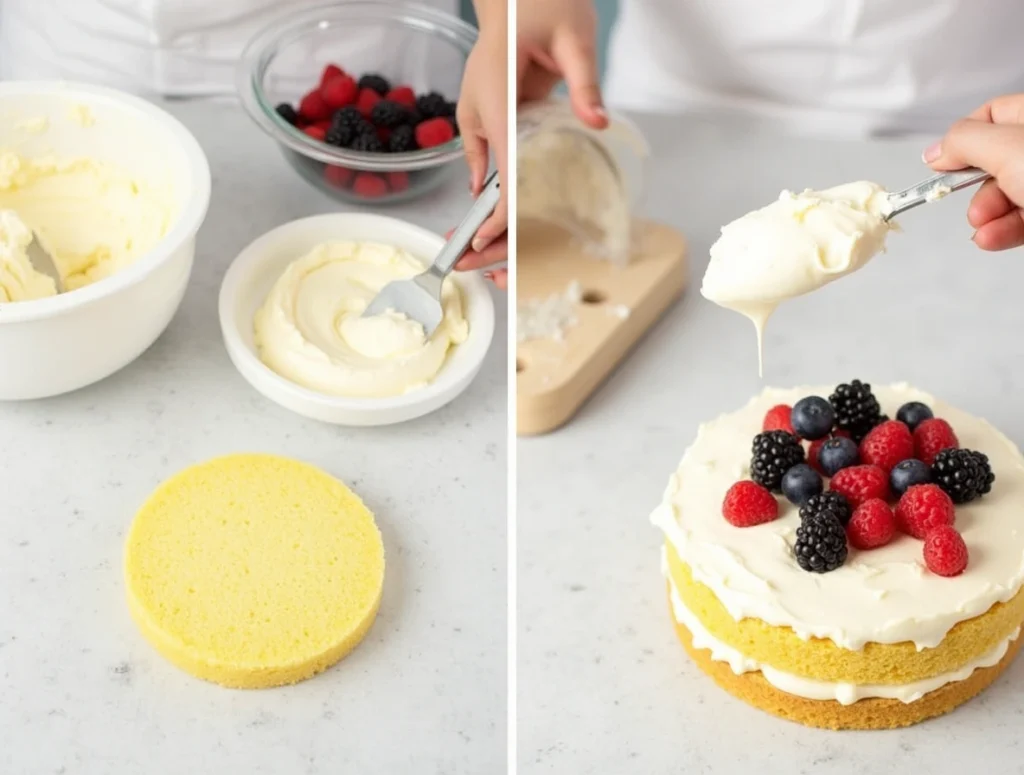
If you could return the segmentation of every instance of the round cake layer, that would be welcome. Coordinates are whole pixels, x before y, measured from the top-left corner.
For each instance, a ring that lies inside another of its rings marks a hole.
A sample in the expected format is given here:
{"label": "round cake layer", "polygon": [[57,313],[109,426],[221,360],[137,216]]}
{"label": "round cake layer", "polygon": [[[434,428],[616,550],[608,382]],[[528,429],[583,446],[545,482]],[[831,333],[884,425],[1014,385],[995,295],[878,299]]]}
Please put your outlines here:
{"label": "round cake layer", "polygon": [[798,637],[791,628],[773,626],[753,617],[735,621],[709,587],[694,580],[689,567],[679,559],[672,545],[667,544],[665,550],[667,573],[682,602],[714,639],[734,649],[748,659],[790,674],[820,681],[854,684],[901,685],[951,673],[1004,645],[1024,620],[1024,589],[1006,603],[996,603],[984,614],[957,624],[937,647],[918,650],[912,642],[891,644],[869,643],[859,650],[844,649],[827,639]]}
{"label": "round cake layer", "polygon": [[864,699],[850,705],[844,705],[836,701],[823,701],[802,698],[775,688],[758,672],[736,674],[726,663],[712,660],[709,650],[694,648],[690,633],[684,625],[675,622],[677,634],[694,662],[723,689],[749,704],[780,717],[810,726],[831,729],[887,729],[908,726],[948,712],[974,697],[995,681],[1013,660],[1020,648],[1023,637],[1014,640],[1001,660],[991,667],[977,669],[966,679],[946,685],[909,704],[895,699]]}
{"label": "round cake layer", "polygon": [[776,627],[789,627],[800,639],[827,638],[842,648],[857,650],[869,643],[896,644],[911,641],[918,649],[937,647],[957,624],[984,614],[997,603],[1011,601],[1024,582],[1024,459],[1017,448],[993,426],[904,384],[874,390],[884,412],[893,417],[902,403],[921,400],[952,425],[963,446],[987,454],[997,481],[990,494],[957,508],[956,525],[972,554],[966,572],[952,579],[931,574],[923,564],[921,541],[901,535],[883,547],[864,552],[852,551],[844,566],[823,575],[802,571],[792,555],[799,510],[781,499],[779,519],[747,529],[734,527],[721,516],[722,501],[729,486],[749,475],[752,438],[760,431],[767,410],[777,404],[791,404],[808,395],[828,396],[833,388],[820,386],[784,390],[767,389],[741,409],[703,425],[670,481],[662,502],[651,517],[697,580],[711,590],[734,621],[753,617]]}
{"label": "round cake layer", "polygon": [[372,515],[359,498],[341,483],[313,466],[275,456],[254,454],[223,457],[186,469],[160,486],[137,514],[127,538],[124,567],[130,611],[144,635],[164,657],[193,675],[230,687],[256,688],[295,683],[327,668],[351,651],[370,629],[380,602],[384,571],[383,544]]}

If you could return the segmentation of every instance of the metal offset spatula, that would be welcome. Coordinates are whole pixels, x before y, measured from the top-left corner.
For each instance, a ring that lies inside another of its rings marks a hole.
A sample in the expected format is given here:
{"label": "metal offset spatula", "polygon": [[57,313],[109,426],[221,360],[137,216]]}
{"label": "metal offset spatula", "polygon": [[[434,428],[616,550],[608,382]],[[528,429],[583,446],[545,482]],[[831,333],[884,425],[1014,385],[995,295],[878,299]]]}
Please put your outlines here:
{"label": "metal offset spatula", "polygon": [[890,210],[883,217],[887,221],[899,214],[919,205],[935,201],[950,193],[988,180],[992,176],[978,168],[968,168],[962,170],[940,173],[902,191],[889,194],[887,198]]}
{"label": "metal offset spatula", "polygon": [[389,283],[375,296],[363,313],[363,317],[379,315],[390,311],[399,313],[421,324],[428,339],[444,319],[441,296],[443,281],[457,262],[467,251],[474,236],[480,227],[493,212],[500,198],[498,174],[493,172],[465,218],[454,231],[446,244],[426,271],[414,277]]}

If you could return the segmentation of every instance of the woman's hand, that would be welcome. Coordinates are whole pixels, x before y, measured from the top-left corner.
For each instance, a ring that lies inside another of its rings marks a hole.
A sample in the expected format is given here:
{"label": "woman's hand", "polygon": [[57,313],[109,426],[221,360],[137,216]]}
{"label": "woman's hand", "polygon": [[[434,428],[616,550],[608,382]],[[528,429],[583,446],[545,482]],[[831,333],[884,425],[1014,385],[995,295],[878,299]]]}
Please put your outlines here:
{"label": "woman's hand", "polygon": [[975,194],[968,208],[967,219],[976,232],[971,239],[982,249],[996,251],[1024,245],[1024,132],[1024,94],[1002,96],[987,103],[953,125],[944,137],[924,152],[924,161],[940,172],[974,166],[990,173],[994,179],[986,182]]}
{"label": "woman's hand", "polygon": [[[479,0],[475,3],[480,27],[479,37],[467,60],[458,106],[457,117],[470,173],[470,192],[477,197],[484,186],[489,166],[489,152],[493,152],[502,189],[500,199],[493,214],[478,230],[472,242],[472,250],[455,265],[458,270],[478,269],[507,259],[508,204],[505,183],[508,179],[508,109],[507,4],[505,0]],[[502,288],[507,277],[507,270],[497,270],[492,277]]]}
{"label": "woman's hand", "polygon": [[517,7],[517,104],[547,97],[561,80],[566,82],[573,111],[582,122],[596,129],[603,129],[608,123],[600,89],[596,50],[597,18],[592,0],[519,0]]}

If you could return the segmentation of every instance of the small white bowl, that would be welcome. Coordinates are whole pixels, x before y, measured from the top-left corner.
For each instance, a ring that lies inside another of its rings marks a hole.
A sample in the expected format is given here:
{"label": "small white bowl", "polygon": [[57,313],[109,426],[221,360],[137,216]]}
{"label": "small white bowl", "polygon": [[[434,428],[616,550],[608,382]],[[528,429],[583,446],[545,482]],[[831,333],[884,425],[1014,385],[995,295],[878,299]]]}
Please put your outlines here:
{"label": "small white bowl", "polygon": [[494,328],[494,305],[484,279],[474,274],[459,274],[456,280],[462,293],[470,334],[465,342],[451,349],[442,369],[430,384],[402,395],[379,398],[342,397],[324,394],[301,386],[277,374],[260,360],[254,340],[254,316],[286,266],[323,242],[342,240],[378,242],[400,247],[426,263],[432,260],[446,241],[441,236],[396,218],[360,213],[343,213],[315,216],[290,222],[266,233],[243,250],[227,270],[219,295],[219,315],[226,348],[236,368],[257,391],[285,408],[309,418],[340,425],[365,426],[393,424],[425,415],[452,401],[468,386],[480,369],[492,339]]}
{"label": "small white bowl", "polygon": [[[158,184],[170,183],[175,193],[177,215],[164,239],[132,264],[111,277],[71,292],[47,298],[0,305],[0,400],[37,399],[73,391],[109,376],[140,356],[166,328],[181,302],[192,269],[196,234],[205,218],[210,196],[210,173],[206,157],[192,134],[174,118],[149,102],[109,88],[59,82],[10,82],[0,82],[0,147],[14,149],[26,156],[91,157]],[[95,121],[75,122],[74,110],[85,108]],[[46,131],[28,132],[21,122],[35,123]]]}

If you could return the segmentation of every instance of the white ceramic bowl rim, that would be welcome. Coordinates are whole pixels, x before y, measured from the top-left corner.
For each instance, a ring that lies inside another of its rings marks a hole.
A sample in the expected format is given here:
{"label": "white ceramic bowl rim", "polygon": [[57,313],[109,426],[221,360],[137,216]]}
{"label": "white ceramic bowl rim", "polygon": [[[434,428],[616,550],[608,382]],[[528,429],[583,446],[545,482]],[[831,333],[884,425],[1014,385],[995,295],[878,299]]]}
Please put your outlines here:
{"label": "white ceramic bowl rim", "polygon": [[325,4],[283,14],[255,35],[247,45],[240,59],[236,77],[238,91],[244,109],[263,131],[287,148],[309,158],[326,163],[352,166],[359,169],[377,171],[410,171],[435,167],[462,156],[464,152],[461,136],[435,148],[402,153],[383,154],[352,151],[320,143],[286,122],[276,113],[275,106],[265,97],[261,80],[272,50],[280,43],[294,37],[306,27],[313,27],[324,21],[341,23],[350,18],[366,19],[373,18],[400,21],[413,28],[428,31],[442,31],[445,38],[464,47],[467,53],[477,38],[477,30],[466,22],[445,12],[416,2],[368,0],[350,0],[350,2]]}
{"label": "white ceramic bowl rim", "polygon": [[111,295],[139,282],[155,268],[173,256],[180,246],[195,235],[206,216],[211,194],[211,176],[207,159],[197,140],[182,123],[158,106],[141,98],[110,88],[74,82],[56,81],[0,81],[0,97],[27,94],[36,95],[53,94],[73,99],[77,96],[124,105],[135,110],[162,126],[175,138],[188,160],[192,188],[170,231],[152,248],[129,266],[109,277],[76,290],[50,297],[4,304],[0,316],[0,325],[52,317]]}
{"label": "white ceramic bowl rim", "polygon": [[[338,224],[338,239],[345,239],[343,228],[346,220],[378,224],[383,234],[395,226],[437,243],[439,249],[445,241],[441,235],[397,218],[373,214],[355,213],[335,213],[308,217],[289,222],[267,232],[243,249],[230,265],[222,283],[219,298],[219,314],[222,330],[229,348],[244,361],[247,368],[255,371],[260,379],[274,386],[274,392],[285,394],[307,405],[335,411],[380,413],[393,409],[404,409],[428,403],[441,394],[448,392],[467,372],[478,368],[490,346],[494,329],[493,303],[482,281],[476,291],[471,283],[479,278],[469,277],[460,286],[466,304],[486,304],[492,311],[485,315],[487,325],[482,331],[471,325],[469,336],[465,342],[457,346],[461,352],[464,369],[453,369],[451,354],[435,378],[425,386],[400,395],[381,397],[351,397],[330,395],[301,386],[278,374],[266,365],[243,340],[236,324],[236,309],[239,288],[251,266],[264,251],[264,246],[275,241],[279,232],[301,228],[303,224],[331,219]],[[249,381],[249,377],[243,370],[243,376]]]}

